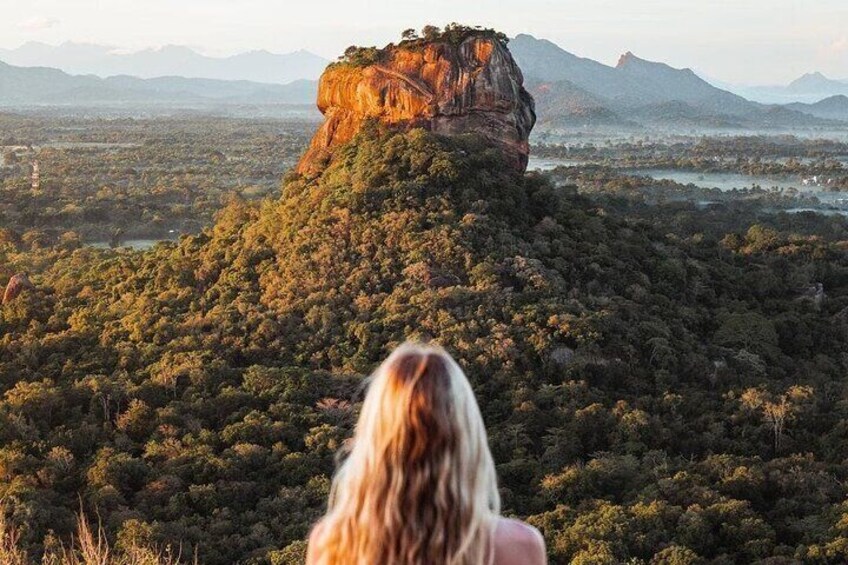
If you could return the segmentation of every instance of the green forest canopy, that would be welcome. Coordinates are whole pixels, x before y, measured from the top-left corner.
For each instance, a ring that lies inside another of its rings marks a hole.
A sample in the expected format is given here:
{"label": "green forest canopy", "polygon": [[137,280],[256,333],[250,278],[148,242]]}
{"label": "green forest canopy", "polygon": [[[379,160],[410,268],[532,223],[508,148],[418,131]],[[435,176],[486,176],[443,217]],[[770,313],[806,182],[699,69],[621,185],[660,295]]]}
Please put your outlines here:
{"label": "green forest canopy", "polygon": [[[787,233],[752,222],[723,238],[675,236],[670,225],[600,205],[537,174],[517,175],[501,164],[499,154],[474,137],[441,138],[420,130],[399,134],[368,127],[315,179],[287,176],[280,198],[255,205],[236,200],[204,232],[141,254],[65,247],[25,250],[6,240],[0,252],[4,264],[29,269],[37,288],[0,308],[0,496],[34,556],[52,536],[69,536],[80,504],[97,511],[113,540],[181,543],[205,563],[296,563],[310,526],[322,511],[338,445],[351,433],[363,377],[396,345],[405,339],[436,340],[458,358],[474,384],[490,434],[507,513],[529,519],[544,532],[552,563],[842,563],[848,559],[846,340],[848,336],[848,272],[844,240]],[[819,281],[827,297],[818,303],[798,291]]]}

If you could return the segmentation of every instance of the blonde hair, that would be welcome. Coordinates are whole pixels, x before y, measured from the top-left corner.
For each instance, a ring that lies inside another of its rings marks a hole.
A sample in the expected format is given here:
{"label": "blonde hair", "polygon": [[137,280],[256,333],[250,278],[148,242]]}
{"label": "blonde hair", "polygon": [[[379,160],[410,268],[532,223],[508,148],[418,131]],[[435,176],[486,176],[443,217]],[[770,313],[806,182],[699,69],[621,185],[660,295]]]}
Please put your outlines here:
{"label": "blonde hair", "polygon": [[357,425],[349,454],[334,477],[328,509],[314,543],[317,562],[323,565],[478,565],[492,561],[493,528],[500,509],[495,470],[482,418],[469,382],[456,362],[442,349],[406,343],[398,348],[373,374]]}

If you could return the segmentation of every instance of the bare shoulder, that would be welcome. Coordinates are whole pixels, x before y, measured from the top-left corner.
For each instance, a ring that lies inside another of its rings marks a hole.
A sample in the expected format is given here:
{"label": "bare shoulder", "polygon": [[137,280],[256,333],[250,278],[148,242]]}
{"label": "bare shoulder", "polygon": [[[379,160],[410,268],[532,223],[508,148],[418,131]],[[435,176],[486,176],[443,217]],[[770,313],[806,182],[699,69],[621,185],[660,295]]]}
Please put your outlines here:
{"label": "bare shoulder", "polygon": [[494,565],[545,565],[547,561],[544,539],[536,528],[518,520],[499,518],[495,531],[495,556]]}
{"label": "bare shoulder", "polygon": [[323,521],[319,521],[312,529],[309,536],[307,547],[307,554],[306,565],[311,565],[317,563],[318,557],[318,553],[316,549],[316,541],[321,537],[324,526]]}

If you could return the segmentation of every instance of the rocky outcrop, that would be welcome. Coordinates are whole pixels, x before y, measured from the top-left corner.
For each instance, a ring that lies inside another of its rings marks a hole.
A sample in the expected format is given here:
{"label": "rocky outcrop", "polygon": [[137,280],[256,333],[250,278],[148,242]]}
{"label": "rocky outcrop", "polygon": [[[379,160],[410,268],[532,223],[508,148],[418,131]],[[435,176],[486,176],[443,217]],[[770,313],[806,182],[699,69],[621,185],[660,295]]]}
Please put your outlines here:
{"label": "rocky outcrop", "polygon": [[413,46],[388,46],[372,64],[337,63],[329,66],[320,79],[317,105],[326,118],[297,167],[301,174],[314,174],[322,169],[334,148],[351,140],[367,119],[375,119],[388,126],[405,129],[419,126],[440,134],[478,133],[502,149],[506,161],[522,172],[526,167],[529,149],[528,138],[535,121],[534,101],[523,86],[522,74],[504,43],[492,36],[472,35],[456,45],[446,41],[419,42]]}
{"label": "rocky outcrop", "polygon": [[2,303],[5,304],[10,302],[16,298],[24,289],[33,289],[34,286],[29,279],[27,273],[19,273],[12,276],[8,282],[3,296]]}

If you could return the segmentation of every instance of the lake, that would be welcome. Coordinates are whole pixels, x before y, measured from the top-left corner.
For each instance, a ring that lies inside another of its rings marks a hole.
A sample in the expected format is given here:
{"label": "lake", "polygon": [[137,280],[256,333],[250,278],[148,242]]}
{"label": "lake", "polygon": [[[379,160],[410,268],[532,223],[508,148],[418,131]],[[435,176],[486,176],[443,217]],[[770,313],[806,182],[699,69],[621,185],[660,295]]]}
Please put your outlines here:
{"label": "lake", "polygon": [[665,169],[623,169],[621,173],[637,176],[646,176],[659,180],[670,180],[685,185],[691,184],[701,188],[716,188],[723,191],[738,189],[750,188],[757,185],[764,189],[776,188],[781,189],[795,188],[799,190],[805,189],[813,192],[820,192],[813,187],[803,187],[801,179],[794,179],[783,177],[772,177],[756,175],[748,175],[740,173],[715,173],[685,170]]}
{"label": "lake", "polygon": [[843,207],[847,204],[848,193],[844,192],[822,190],[819,186],[804,186],[800,178],[780,177],[773,177],[758,175],[747,175],[739,173],[709,173],[693,171],[666,169],[633,169],[620,171],[624,174],[646,176],[659,180],[670,180],[685,185],[691,184],[701,188],[716,188],[722,191],[750,188],[757,185],[766,190],[776,188],[780,190],[797,189],[799,194],[814,195],[822,204]]}
{"label": "lake", "polygon": [[[134,250],[147,250],[153,248],[158,242],[177,241],[174,239],[165,238],[163,239],[129,239],[121,241],[119,248],[129,247]],[[91,247],[102,249],[109,249],[111,244],[107,241],[99,241],[88,244]]]}
{"label": "lake", "polygon": [[572,159],[550,158],[542,158],[530,156],[528,162],[527,171],[549,171],[560,166],[578,166],[587,164],[586,160]]}
{"label": "lake", "polygon": [[817,208],[803,207],[796,208],[788,208],[781,211],[792,214],[811,212],[827,216],[848,216],[848,210],[821,209]]}

